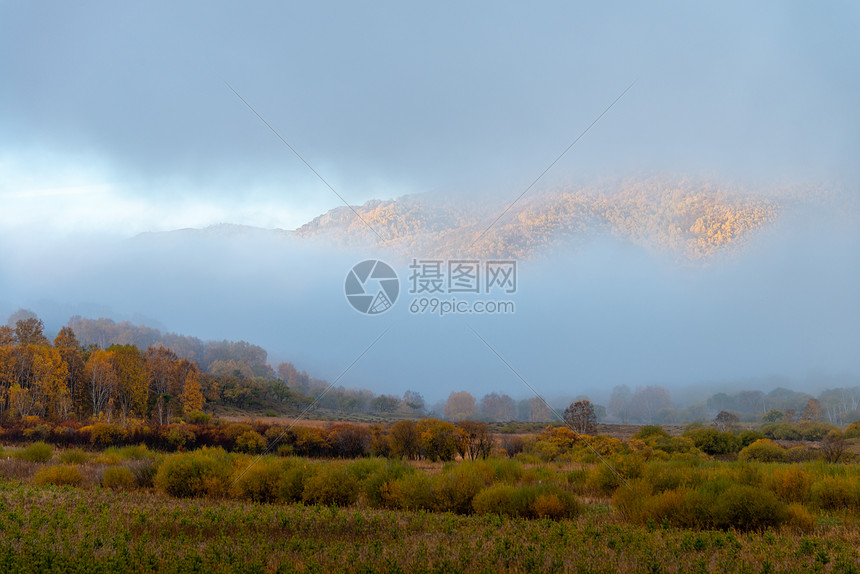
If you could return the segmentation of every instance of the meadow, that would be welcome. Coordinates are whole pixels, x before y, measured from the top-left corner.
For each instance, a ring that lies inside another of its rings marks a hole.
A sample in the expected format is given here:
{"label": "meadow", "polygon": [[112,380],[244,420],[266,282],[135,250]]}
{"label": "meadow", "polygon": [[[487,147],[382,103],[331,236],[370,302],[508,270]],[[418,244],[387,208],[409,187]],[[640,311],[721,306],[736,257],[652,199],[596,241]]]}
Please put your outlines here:
{"label": "meadow", "polygon": [[[860,470],[849,449],[840,462],[827,462],[821,449],[785,448],[766,438],[694,428],[675,438],[655,427],[645,427],[626,441],[604,437],[575,437],[556,426],[525,439],[516,455],[496,448],[488,456],[444,461],[421,456],[298,457],[290,448],[266,455],[250,452],[244,440],[233,445],[164,451],[139,445],[61,447],[41,441],[4,446],[0,466],[0,570],[11,572],[536,572],[860,572]],[[708,454],[702,450],[740,449],[730,455]]]}

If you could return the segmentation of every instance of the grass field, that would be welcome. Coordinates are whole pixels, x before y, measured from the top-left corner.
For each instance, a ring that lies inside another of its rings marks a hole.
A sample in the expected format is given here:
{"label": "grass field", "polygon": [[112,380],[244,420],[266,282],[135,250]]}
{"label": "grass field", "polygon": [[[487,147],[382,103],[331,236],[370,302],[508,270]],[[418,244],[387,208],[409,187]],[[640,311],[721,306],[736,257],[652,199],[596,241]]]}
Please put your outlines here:
{"label": "grass field", "polygon": [[856,525],[820,526],[814,534],[799,536],[791,532],[740,533],[731,531],[694,531],[627,525],[605,507],[593,506],[575,520],[552,521],[502,518],[496,515],[466,516],[442,513],[255,503],[226,500],[174,499],[149,490],[125,492],[4,482],[0,487],[0,570],[7,572],[447,572],[838,572],[857,572],[860,565],[860,532]]}

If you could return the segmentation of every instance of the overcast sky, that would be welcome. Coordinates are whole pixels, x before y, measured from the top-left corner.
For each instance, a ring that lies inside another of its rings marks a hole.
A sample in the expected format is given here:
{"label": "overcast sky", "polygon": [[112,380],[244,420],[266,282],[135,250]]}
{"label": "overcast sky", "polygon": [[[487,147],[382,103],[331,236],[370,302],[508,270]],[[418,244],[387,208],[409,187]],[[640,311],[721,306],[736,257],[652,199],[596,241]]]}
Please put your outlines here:
{"label": "overcast sky", "polygon": [[857,176],[852,167],[860,153],[860,4],[792,2],[636,3],[458,3],[415,6],[410,3],[0,2],[0,233],[133,233],[223,222],[292,228],[341,203],[226,87],[227,81],[351,203],[441,188],[469,190],[481,185],[513,197],[635,80],[634,86],[551,173],[553,177],[626,173],[643,170],[708,172],[730,177],[829,179]]}

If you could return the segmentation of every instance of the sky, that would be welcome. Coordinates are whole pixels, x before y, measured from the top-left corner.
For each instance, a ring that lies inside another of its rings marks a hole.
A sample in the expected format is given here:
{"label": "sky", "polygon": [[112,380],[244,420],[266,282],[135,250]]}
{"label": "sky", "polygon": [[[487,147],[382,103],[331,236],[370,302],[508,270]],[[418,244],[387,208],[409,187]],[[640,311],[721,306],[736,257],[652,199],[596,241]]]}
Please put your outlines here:
{"label": "sky", "polygon": [[350,203],[444,188],[468,191],[479,188],[513,198],[632,83],[633,87],[548,175],[561,177],[615,174],[642,170],[700,172],[765,179],[831,179],[853,170],[860,137],[860,68],[860,5],[836,1],[825,8],[804,2],[626,3],[455,3],[420,6],[401,3],[161,2],[0,2],[0,236],[121,235],[226,222],[292,229],[342,202],[228,89],[228,83]]}
{"label": "sky", "polygon": [[[330,2],[0,2],[0,313],[31,307],[55,330],[73,314],[131,320],[206,339],[242,339],[267,347],[274,362],[288,359],[317,376],[334,380],[391,321],[402,322],[341,383],[394,393],[414,386],[435,400],[452,390],[501,391],[521,397],[524,386],[458,321],[410,317],[403,306],[383,320],[360,316],[344,302],[343,279],[351,265],[368,254],[259,238],[134,237],[141,233],[230,223],[291,230],[336,206],[435,190],[491,194],[502,203],[516,197],[570,145],[542,182],[652,174],[781,185],[836,183],[857,194],[860,140],[860,4],[853,2],[578,2],[374,3]],[[478,318],[472,324],[542,392],[607,391],[614,385],[684,384],[775,376],[805,378],[810,372],[859,373],[860,309],[857,297],[860,245],[857,228],[803,216],[738,257],[692,273],[648,253],[609,243],[542,264],[523,262],[524,289],[514,318]]]}

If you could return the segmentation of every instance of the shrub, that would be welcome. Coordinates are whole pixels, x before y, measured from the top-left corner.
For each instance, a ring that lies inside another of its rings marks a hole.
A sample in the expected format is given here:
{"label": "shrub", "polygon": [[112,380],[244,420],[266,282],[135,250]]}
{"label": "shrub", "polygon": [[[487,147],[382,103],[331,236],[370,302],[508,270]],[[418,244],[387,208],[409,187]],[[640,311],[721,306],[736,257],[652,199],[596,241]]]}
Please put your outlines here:
{"label": "shrub", "polygon": [[35,426],[28,428],[23,431],[23,436],[29,440],[44,441],[49,438],[53,430],[51,426],[46,424],[39,424]]}
{"label": "shrub", "polygon": [[848,426],[843,433],[843,438],[848,439],[856,438],[860,438],[860,421],[855,421]]}
{"label": "shrub", "polygon": [[123,440],[124,436],[124,432],[122,428],[116,425],[108,423],[97,423],[89,427],[90,435],[90,440],[93,446],[104,447],[120,444]]}
{"label": "shrub", "polygon": [[777,440],[802,440],[802,435],[796,426],[790,423],[774,423],[763,425],[760,430],[765,437]]}
{"label": "shrub", "polygon": [[336,463],[329,463],[320,466],[316,473],[306,479],[302,496],[302,501],[306,503],[328,505],[348,506],[356,501],[359,493],[359,484],[355,476],[350,473],[345,465]]}
{"label": "shrub", "polygon": [[741,460],[747,461],[770,462],[784,462],[786,459],[786,450],[769,439],[759,439],[741,451],[737,457]]}
{"label": "shrub", "polygon": [[278,500],[281,494],[281,484],[285,476],[289,464],[286,460],[272,457],[263,457],[254,464],[238,470],[232,486],[231,493],[236,497],[257,502],[272,502]]}
{"label": "shrub", "polygon": [[279,492],[278,497],[281,501],[288,502],[297,502],[302,500],[305,484],[317,471],[318,466],[313,466],[303,461],[299,462],[291,463],[286,471],[279,484]]}
{"label": "shrub", "polygon": [[496,484],[479,492],[474,498],[472,502],[474,511],[480,514],[497,514],[514,517],[517,516],[524,516],[528,511],[528,501],[526,497],[519,495],[524,487],[519,488],[515,486],[506,484]]}
{"label": "shrub", "polygon": [[155,454],[149,451],[145,445],[141,444],[139,445],[130,445],[123,447],[118,450],[119,455],[126,460],[142,460],[152,458]]}
{"label": "shrub", "polygon": [[154,477],[154,485],[161,491],[176,497],[205,496],[223,496],[226,492],[232,473],[232,457],[221,448],[204,448],[191,453],[179,453],[167,456],[160,465]]}
{"label": "shrub", "polygon": [[669,436],[668,432],[658,425],[647,425],[642,427],[631,437],[648,442],[661,438],[668,438]]}
{"label": "shrub", "polygon": [[813,502],[820,508],[830,510],[836,510],[844,508],[852,508],[860,504],[860,493],[858,493],[857,487],[849,477],[828,477],[815,482],[810,489],[810,495]]}
{"label": "shrub", "polygon": [[800,504],[795,503],[789,505],[787,508],[787,525],[802,532],[811,532],[815,527],[815,520],[806,508]]}
{"label": "shrub", "polygon": [[811,423],[805,422],[798,425],[798,429],[801,434],[803,440],[814,441],[819,441],[826,437],[829,432],[835,428],[829,424],[821,423]]}
{"label": "shrub", "polygon": [[224,435],[229,441],[234,442],[238,437],[246,432],[253,430],[251,426],[247,424],[241,423],[230,423],[223,431]]}
{"label": "shrub", "polygon": [[129,468],[122,466],[114,466],[105,468],[102,478],[102,486],[108,488],[126,490],[132,489],[136,483],[135,476]]}
{"label": "shrub", "polygon": [[75,466],[65,465],[53,465],[38,471],[35,475],[33,480],[36,484],[47,485],[45,484],[77,486],[83,482],[83,477],[80,472]]}
{"label": "shrub", "polygon": [[800,503],[804,502],[808,499],[810,487],[812,483],[811,477],[801,468],[789,468],[787,469],[776,469],[768,479],[768,488],[776,494],[778,498],[786,502],[793,503]]}
{"label": "shrub", "polygon": [[29,445],[15,453],[15,457],[24,460],[31,462],[47,462],[52,458],[53,450],[51,446],[43,442],[36,442]]}
{"label": "shrub", "polygon": [[492,482],[492,470],[484,464],[471,464],[461,463],[439,476],[439,502],[442,509],[462,514],[466,514],[472,512],[472,500],[482,489]]}
{"label": "shrub", "polygon": [[740,433],[739,437],[742,447],[746,447],[756,441],[765,437],[760,431],[747,430]]}
{"label": "shrub", "polygon": [[511,485],[497,484],[480,491],[473,499],[472,505],[475,512],[481,514],[499,514],[513,517],[558,519],[575,517],[582,512],[583,507],[572,493],[563,490],[555,485],[550,485],[515,487]]}
{"label": "shrub", "polygon": [[166,442],[174,449],[180,450],[193,444],[196,439],[196,434],[184,424],[179,424],[177,425],[171,425],[167,430],[165,437]]}
{"label": "shrub", "polygon": [[508,459],[495,461],[493,473],[493,480],[497,482],[502,482],[515,484],[521,480],[524,473],[522,464],[519,461]]}
{"label": "shrub", "polygon": [[391,484],[402,477],[415,472],[414,468],[409,465],[397,460],[389,460],[380,468],[376,469],[367,476],[363,482],[363,490],[370,505],[376,507],[382,507],[391,504],[390,493]]}
{"label": "shrub", "polygon": [[265,438],[255,431],[251,430],[243,433],[243,434],[236,438],[235,444],[238,451],[253,454],[263,452],[267,446],[267,442]]}
{"label": "shrub", "polygon": [[743,531],[760,530],[770,527],[776,527],[787,521],[789,517],[787,507],[784,503],[780,502],[772,492],[763,489],[745,485],[736,484],[727,489],[713,501],[712,509],[715,527],[724,529],[731,528],[736,528]]}
{"label": "shrub", "polygon": [[439,506],[437,479],[420,472],[410,474],[407,474],[393,482],[389,484],[385,498],[389,500],[391,506],[406,510],[436,510]]}
{"label": "shrub", "polygon": [[154,478],[158,468],[158,465],[156,461],[152,459],[148,459],[144,460],[134,460],[127,464],[127,466],[134,476],[136,484],[140,487],[148,488],[154,486]]}
{"label": "shrub", "polygon": [[84,451],[80,448],[76,448],[67,450],[60,453],[59,458],[60,462],[67,464],[82,464],[87,463],[90,459],[90,454]]}
{"label": "shrub", "polygon": [[199,410],[195,410],[186,415],[186,419],[188,423],[195,424],[208,424],[211,420],[211,416]]}
{"label": "shrub", "polygon": [[697,448],[710,455],[722,455],[736,453],[741,449],[741,441],[737,436],[730,432],[724,432],[711,428],[700,428],[685,432],[685,435],[691,439]]}
{"label": "shrub", "polygon": [[272,409],[268,409],[264,411],[264,416],[269,417],[274,417],[278,416],[278,412]]}
{"label": "shrub", "polygon": [[705,529],[711,528],[747,530],[760,530],[764,528],[778,526],[788,520],[789,513],[786,505],[778,500],[773,493],[756,487],[733,483],[724,477],[703,483],[694,489],[684,487],[654,494],[645,480],[633,481],[618,490],[613,497],[613,502],[629,520],[639,523],[653,522],[660,523],[667,522],[677,527]]}

